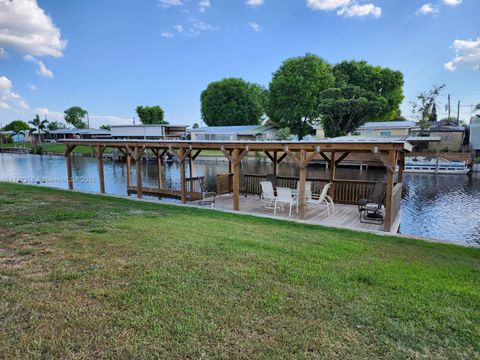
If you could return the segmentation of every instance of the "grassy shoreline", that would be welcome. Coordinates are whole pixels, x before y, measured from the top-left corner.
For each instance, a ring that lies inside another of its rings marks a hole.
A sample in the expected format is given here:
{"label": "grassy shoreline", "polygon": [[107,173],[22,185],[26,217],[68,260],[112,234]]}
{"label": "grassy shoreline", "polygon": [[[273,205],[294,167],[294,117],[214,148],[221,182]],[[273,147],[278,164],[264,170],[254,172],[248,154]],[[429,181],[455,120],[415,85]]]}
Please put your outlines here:
{"label": "grassy shoreline", "polygon": [[170,205],[162,205],[21,185],[0,183],[0,313],[3,335],[0,339],[0,353],[13,358],[33,357],[140,358],[232,357],[237,358],[310,357],[455,357],[474,358],[479,356],[480,312],[480,249],[363,233]]}

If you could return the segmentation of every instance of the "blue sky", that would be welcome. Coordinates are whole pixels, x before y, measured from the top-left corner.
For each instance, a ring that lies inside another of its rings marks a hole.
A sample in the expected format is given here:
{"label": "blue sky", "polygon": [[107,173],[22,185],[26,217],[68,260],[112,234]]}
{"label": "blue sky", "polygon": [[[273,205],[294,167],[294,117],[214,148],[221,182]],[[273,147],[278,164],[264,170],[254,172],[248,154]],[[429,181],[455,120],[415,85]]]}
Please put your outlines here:
{"label": "blue sky", "polygon": [[[401,70],[405,77],[405,98],[401,112],[408,118],[411,114],[410,102],[419,91],[429,89],[431,85],[444,83],[448,86],[440,100],[442,116],[447,93],[452,93],[452,111],[456,112],[456,102],[460,100],[466,105],[480,102],[480,28],[478,24],[479,0],[196,0],[98,0],[94,1],[0,0],[0,123],[5,124],[15,118],[30,120],[35,113],[46,114],[50,120],[60,120],[66,107],[78,105],[88,110],[93,125],[131,123],[136,105],[162,105],[168,122],[189,125],[200,120],[200,93],[210,82],[227,77],[239,77],[268,86],[272,74],[285,58],[312,52],[333,63],[346,59],[365,60],[373,64]],[[467,119],[471,108],[462,107],[462,118]]]}

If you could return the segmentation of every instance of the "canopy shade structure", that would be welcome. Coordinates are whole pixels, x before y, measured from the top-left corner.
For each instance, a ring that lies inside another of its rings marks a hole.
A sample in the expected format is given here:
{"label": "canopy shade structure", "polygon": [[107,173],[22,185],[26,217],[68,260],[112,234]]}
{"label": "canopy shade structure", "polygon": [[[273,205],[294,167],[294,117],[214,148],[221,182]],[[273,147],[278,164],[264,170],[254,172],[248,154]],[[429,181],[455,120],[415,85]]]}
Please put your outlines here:
{"label": "canopy shade structure", "polygon": [[[311,160],[322,159],[329,164],[331,185],[330,192],[333,196],[335,192],[335,175],[337,165],[351,153],[358,153],[362,152],[374,154],[384,165],[387,171],[385,210],[385,231],[397,231],[400,215],[400,203],[405,161],[405,153],[412,151],[413,147],[411,143],[402,138],[371,138],[345,137],[325,140],[306,142],[276,141],[202,141],[180,140],[135,140],[99,139],[91,140],[69,139],[60,141],[66,146],[65,155],[67,159],[67,173],[69,181],[69,188],[73,190],[71,155],[74,148],[81,145],[92,146],[99,162],[100,192],[105,192],[103,169],[103,153],[106,148],[116,148],[125,155],[127,163],[127,188],[142,198],[141,161],[142,156],[147,149],[156,156],[159,173],[158,185],[158,195],[167,194],[161,186],[161,159],[167,152],[174,155],[180,164],[181,190],[176,194],[169,190],[168,194],[177,195],[184,204],[193,198],[198,191],[194,191],[193,182],[197,179],[192,176],[193,163],[202,150],[220,150],[228,160],[230,164],[233,186],[233,210],[240,210],[239,192],[240,184],[240,163],[250,151],[264,152],[274,165],[274,173],[278,173],[278,166],[287,156],[299,169],[299,178],[298,182],[299,196],[299,212],[303,215],[305,211],[305,193],[306,169]],[[132,158],[135,162],[137,171],[137,183],[134,189],[130,186],[130,165]],[[186,162],[190,167],[190,178],[186,179]],[[397,183],[393,180],[398,168],[398,175]]]}

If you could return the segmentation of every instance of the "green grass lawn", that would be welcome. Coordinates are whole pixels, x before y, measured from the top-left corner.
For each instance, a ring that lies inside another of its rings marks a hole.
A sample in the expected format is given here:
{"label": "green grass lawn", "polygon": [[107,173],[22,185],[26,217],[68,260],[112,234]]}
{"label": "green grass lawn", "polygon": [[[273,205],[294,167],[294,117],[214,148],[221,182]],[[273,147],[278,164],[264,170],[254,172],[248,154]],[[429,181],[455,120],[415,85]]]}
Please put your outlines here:
{"label": "green grass lawn", "polygon": [[161,205],[0,182],[0,357],[5,358],[313,358],[480,358],[480,249],[383,236],[182,207]]}
{"label": "green grass lawn", "polygon": [[[44,143],[40,145],[44,153],[45,152],[50,152],[62,154],[65,152],[65,145],[58,143]],[[73,152],[81,154],[92,154],[92,149],[88,146],[76,146]],[[8,148],[23,146],[30,149],[32,148],[32,143],[16,144],[10,143],[8,144],[3,144],[2,148],[3,147]],[[110,150],[108,147],[105,152],[109,152]]]}

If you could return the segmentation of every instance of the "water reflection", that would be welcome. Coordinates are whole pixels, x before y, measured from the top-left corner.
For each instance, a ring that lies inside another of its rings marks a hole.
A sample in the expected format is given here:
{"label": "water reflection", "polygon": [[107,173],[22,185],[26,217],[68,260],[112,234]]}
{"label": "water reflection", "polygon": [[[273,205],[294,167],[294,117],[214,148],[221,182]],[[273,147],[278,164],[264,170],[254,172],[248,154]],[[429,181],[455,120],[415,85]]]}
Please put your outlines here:
{"label": "water reflection", "polygon": [[[480,243],[480,179],[475,177],[448,175],[434,175],[406,174],[402,208],[401,233],[440,238],[454,242],[471,243]],[[39,180],[41,185],[61,188],[67,188],[65,161],[63,157],[9,154],[0,154],[0,181],[21,181],[27,183],[37,183]],[[78,180],[74,185],[75,189],[97,192],[99,188],[97,177],[97,162],[95,158],[81,157],[74,157],[72,163],[74,178]],[[126,195],[126,163],[105,161],[105,184],[107,193]],[[205,175],[207,188],[211,190],[215,190],[215,178],[217,174],[228,171],[228,163],[211,161],[195,161],[194,176]],[[337,168],[337,178],[352,179],[380,180],[385,178],[385,171],[376,169],[362,170],[347,168]],[[178,163],[164,165],[163,180],[165,187],[180,189],[180,180]],[[142,180],[145,187],[155,187],[157,183],[157,172],[155,162],[142,165]],[[272,171],[271,163],[249,163],[242,163],[242,169],[245,173],[264,174]],[[310,167],[307,172],[309,177],[328,178],[328,170],[322,167]],[[283,164],[279,169],[280,175],[291,176],[298,176],[297,166]],[[136,182],[135,166],[132,166],[132,185]]]}

